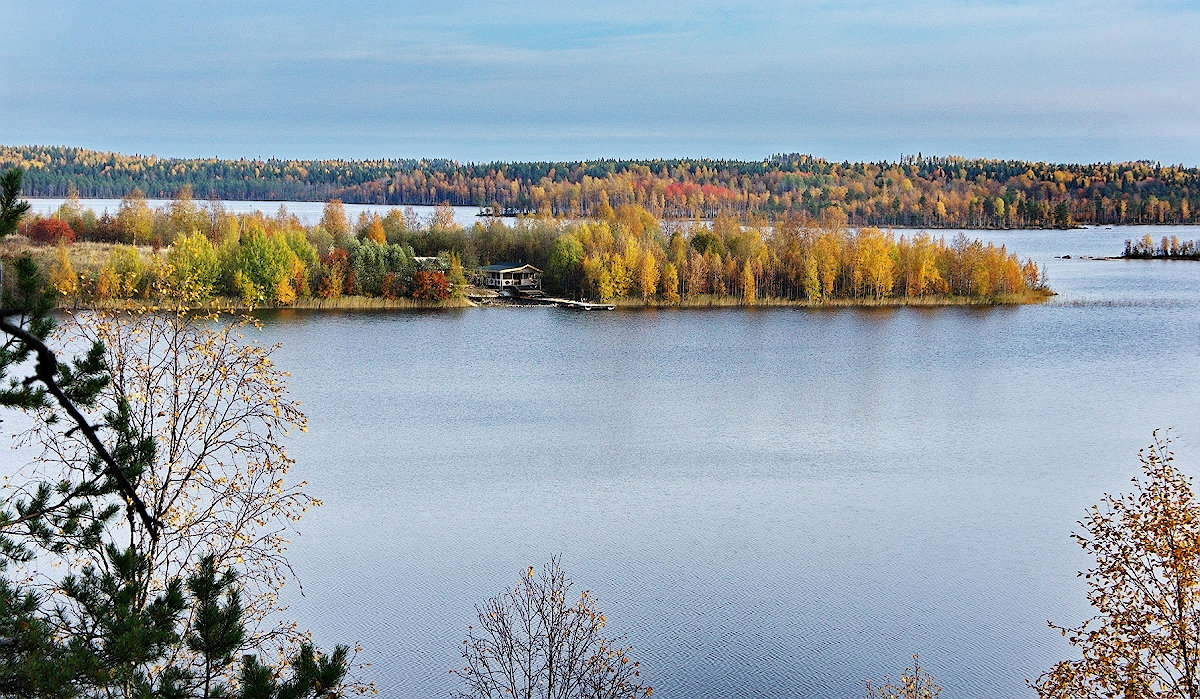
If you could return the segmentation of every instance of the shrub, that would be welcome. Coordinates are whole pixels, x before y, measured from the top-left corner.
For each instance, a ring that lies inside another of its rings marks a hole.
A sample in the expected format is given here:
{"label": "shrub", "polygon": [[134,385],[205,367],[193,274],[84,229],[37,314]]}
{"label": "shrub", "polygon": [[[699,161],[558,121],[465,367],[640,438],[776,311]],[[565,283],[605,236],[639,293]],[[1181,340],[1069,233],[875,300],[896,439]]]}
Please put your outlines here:
{"label": "shrub", "polygon": [[451,291],[449,282],[445,274],[440,271],[424,271],[414,274],[412,298],[420,300],[444,300],[450,297]]}
{"label": "shrub", "polygon": [[56,218],[36,219],[28,228],[28,236],[33,243],[41,245],[56,245],[60,243],[69,244],[75,242],[75,231],[65,222]]}
{"label": "shrub", "polygon": [[574,602],[568,598],[573,584],[555,557],[537,574],[532,566],[523,572],[519,585],[477,607],[478,628],[472,626],[461,650],[466,666],[453,672],[467,684],[467,691],[458,693],[459,699],[490,699],[504,697],[525,697],[529,699],[584,699],[596,698],[629,699],[650,695],[652,689],[640,684],[640,663],[629,660],[629,648],[603,636],[607,618],[596,608],[596,599],[586,590]]}

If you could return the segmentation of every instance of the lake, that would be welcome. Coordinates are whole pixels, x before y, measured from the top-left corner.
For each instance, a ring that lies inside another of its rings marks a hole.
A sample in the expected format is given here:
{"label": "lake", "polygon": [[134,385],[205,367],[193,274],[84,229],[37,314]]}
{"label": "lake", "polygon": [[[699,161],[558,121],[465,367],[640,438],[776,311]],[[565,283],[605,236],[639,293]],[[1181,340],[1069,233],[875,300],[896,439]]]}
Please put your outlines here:
{"label": "lake", "polygon": [[457,685],[458,652],[477,605],[515,583],[520,572],[557,554],[579,589],[593,590],[614,634],[623,635],[659,698],[768,697],[861,698],[864,678],[896,677],[917,653],[951,699],[1033,697],[1025,683],[1073,653],[1047,620],[1073,626],[1091,614],[1078,572],[1091,564],[1069,537],[1086,508],[1107,492],[1123,492],[1138,471],[1136,456],[1156,428],[1172,428],[1179,462],[1200,474],[1200,263],[1078,259],[1120,253],[1127,237],[1200,237],[1198,228],[1119,228],[1065,231],[969,231],[1043,264],[1059,296],[1036,307],[650,310],[583,313],[545,307],[378,313],[280,311],[264,314],[260,342],[283,344],[274,356],[310,419],[310,431],[290,441],[296,475],[326,504],[308,514],[289,553],[306,595],[289,585],[290,615],[322,645],[362,642],[363,678],[377,683],[383,697],[446,697]]}
{"label": "lake", "polygon": [[[228,212],[238,214],[261,212],[268,216],[276,216],[281,205],[300,220],[303,225],[312,226],[320,222],[325,202],[287,201],[257,201],[223,200],[219,204]],[[347,217],[352,225],[362,213],[384,216],[393,209],[405,210],[410,207],[424,224],[431,220],[436,206],[413,206],[409,207],[371,204],[344,204]],[[90,209],[100,216],[106,213],[116,217],[121,203],[121,199],[80,199],[82,209]],[[66,198],[29,198],[31,213],[48,216],[56,212],[65,202]],[[453,207],[455,221],[461,226],[469,227],[478,222],[486,223],[487,218],[478,217],[479,207]],[[146,199],[147,205],[153,209],[164,209],[172,203],[170,199]],[[199,207],[209,206],[208,200],[194,200]]]}
{"label": "lake", "polygon": [[518,573],[557,554],[579,587],[596,593],[613,634],[623,634],[658,697],[862,697],[864,679],[898,675],[916,654],[953,699],[1029,697],[1026,683],[1072,652],[1047,620],[1073,626],[1090,614],[1077,573],[1090,563],[1069,537],[1086,508],[1106,493],[1125,490],[1154,428],[1173,428],[1180,463],[1200,474],[1200,263],[1077,259],[1120,253],[1127,237],[1200,237],[1198,228],[1141,228],[973,233],[1043,262],[1058,296],[1044,305],[994,308],[697,310],[582,313],[550,308],[499,308],[397,313],[279,312],[265,315],[261,341],[284,345],[275,355],[310,418],[310,432],[291,443],[295,472],[326,505],[307,516],[290,554],[307,596],[291,593],[292,616],[322,644],[360,641],[382,697],[443,697],[459,685],[450,674],[476,605],[516,582]]}

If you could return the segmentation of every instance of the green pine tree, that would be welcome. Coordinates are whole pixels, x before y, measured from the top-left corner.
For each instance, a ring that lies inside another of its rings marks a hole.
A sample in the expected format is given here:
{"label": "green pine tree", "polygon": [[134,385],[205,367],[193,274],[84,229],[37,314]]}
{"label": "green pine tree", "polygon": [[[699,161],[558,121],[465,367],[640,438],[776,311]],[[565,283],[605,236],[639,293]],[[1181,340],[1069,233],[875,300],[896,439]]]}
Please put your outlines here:
{"label": "green pine tree", "polygon": [[[0,504],[0,697],[59,699],[91,698],[170,699],[229,697],[229,688],[219,679],[235,671],[235,658],[247,635],[234,570],[217,571],[211,555],[202,559],[199,569],[185,583],[176,577],[151,596],[147,555],[135,547],[121,548],[112,541],[110,524],[123,512],[131,526],[145,526],[156,536],[168,536],[146,512],[133,486],[155,455],[154,440],[135,431],[128,404],[122,402],[95,427],[84,415],[110,381],[101,344],[95,344],[74,362],[59,362],[46,343],[53,329],[53,292],[28,254],[14,261],[13,278],[0,297],[0,407],[49,410],[48,422],[85,433],[94,448],[83,474],[50,482],[27,484],[23,493]],[[347,669],[348,649],[340,645],[327,657],[305,644],[290,661],[293,679],[279,684],[274,668],[249,655],[242,658],[243,696],[292,699],[338,695]],[[101,562],[64,577],[52,607],[46,598],[2,575],[10,563],[32,560],[36,556],[62,557],[87,549]],[[0,237],[13,231],[29,204],[18,201],[22,173],[12,169],[0,176]],[[185,647],[199,658],[199,668],[178,659]],[[32,367],[33,375],[24,381],[8,375]],[[186,637],[181,633],[189,613],[196,619]],[[110,447],[105,447],[98,434],[106,431]]]}

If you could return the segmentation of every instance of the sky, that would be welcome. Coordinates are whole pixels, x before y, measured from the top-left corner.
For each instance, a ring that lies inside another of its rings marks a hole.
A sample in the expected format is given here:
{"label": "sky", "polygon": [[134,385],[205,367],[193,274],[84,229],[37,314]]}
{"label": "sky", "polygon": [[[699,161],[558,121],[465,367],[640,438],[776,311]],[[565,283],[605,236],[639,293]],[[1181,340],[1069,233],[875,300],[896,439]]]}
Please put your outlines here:
{"label": "sky", "polygon": [[63,145],[167,157],[391,158],[442,157],[465,161],[678,157],[758,159],[780,152],[811,154],[833,160],[891,160],[915,153],[1076,163],[1146,159],[1200,167],[1200,2],[978,0],[729,2],[710,0],[529,0],[518,4],[480,1],[196,2],[35,2],[0,0],[5,20],[0,23],[0,145]]}

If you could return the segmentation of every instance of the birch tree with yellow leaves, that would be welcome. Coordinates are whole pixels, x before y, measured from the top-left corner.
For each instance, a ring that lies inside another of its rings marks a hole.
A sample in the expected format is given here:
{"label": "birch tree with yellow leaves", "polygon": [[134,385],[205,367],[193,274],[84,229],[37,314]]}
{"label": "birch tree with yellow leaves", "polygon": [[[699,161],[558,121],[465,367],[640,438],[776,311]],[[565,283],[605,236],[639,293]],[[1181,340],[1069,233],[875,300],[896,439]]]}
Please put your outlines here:
{"label": "birch tree with yellow leaves", "polygon": [[[111,380],[98,399],[96,410],[113,414],[127,410],[130,427],[154,439],[156,456],[132,482],[153,518],[162,523],[164,535],[156,537],[130,519],[122,536],[146,557],[148,566],[142,598],[153,598],[169,580],[193,575],[202,558],[210,555],[217,570],[238,569],[244,618],[249,626],[245,648],[282,649],[301,639],[291,624],[267,623],[267,617],[281,610],[278,593],[292,576],[285,552],[295,524],[307,509],[320,503],[303,492],[304,483],[289,481],[287,475],[292,462],[281,441],[288,433],[306,429],[306,419],[286,390],[286,374],[272,364],[270,348],[246,341],[243,335],[249,321],[190,315],[184,312],[122,311],[85,314],[68,321],[63,330],[69,341],[103,345]],[[84,472],[89,466],[89,446],[80,435],[63,436],[52,424],[40,419],[29,436],[41,448],[40,467],[53,472]],[[80,551],[81,565],[102,563],[87,559],[94,552]]]}
{"label": "birch tree with yellow leaves", "polygon": [[1043,699],[1195,699],[1200,696],[1200,508],[1190,479],[1175,465],[1168,438],[1155,433],[1154,442],[1139,454],[1142,476],[1133,480],[1133,493],[1103,496],[1101,503],[1091,508],[1080,523],[1084,532],[1073,537],[1097,563],[1082,575],[1088,587],[1088,598],[1097,615],[1075,627],[1050,626],[1061,631],[1082,655],[1079,659],[1060,662],[1033,685]]}
{"label": "birch tree with yellow leaves", "polygon": [[906,668],[899,678],[894,681],[889,677],[885,677],[883,684],[876,684],[867,679],[866,683],[866,699],[938,699],[942,689],[935,681],[933,677],[920,666],[918,655],[913,655],[913,666]]}
{"label": "birch tree with yellow leaves", "polygon": [[65,244],[61,243],[57,246],[55,260],[51,268],[49,283],[62,297],[74,297],[79,292],[79,279],[72,264]]}

